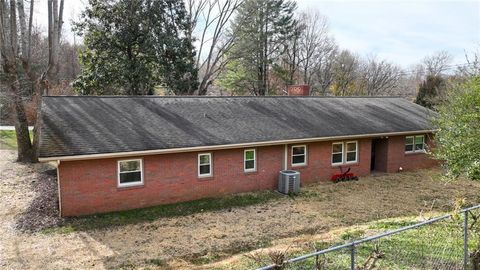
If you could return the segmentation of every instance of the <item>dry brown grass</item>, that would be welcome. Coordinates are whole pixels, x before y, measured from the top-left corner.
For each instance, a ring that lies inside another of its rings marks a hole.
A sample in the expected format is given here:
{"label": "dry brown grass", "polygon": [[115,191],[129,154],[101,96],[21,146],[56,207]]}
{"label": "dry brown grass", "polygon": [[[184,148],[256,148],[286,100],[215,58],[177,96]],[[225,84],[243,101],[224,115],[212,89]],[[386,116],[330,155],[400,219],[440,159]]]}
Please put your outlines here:
{"label": "dry brown grass", "polygon": [[325,183],[304,187],[301,196],[283,198],[267,203],[243,207],[176,217],[161,218],[151,221],[94,230],[76,231],[65,233],[57,231],[46,233],[26,233],[18,231],[14,225],[30,205],[35,194],[31,181],[42,179],[37,167],[13,163],[14,155],[12,151],[1,151],[0,166],[0,206],[0,268],[15,269],[92,269],[145,269],[193,269],[230,268],[240,258],[239,254],[260,248],[269,247],[273,250],[308,243],[311,239],[328,238],[330,232],[355,224],[360,224],[385,218],[418,215],[423,212],[449,210],[457,197],[464,197],[472,203],[479,203],[480,183],[461,180],[449,184],[439,180],[441,173],[439,169],[362,178],[357,182],[346,182],[337,184]]}

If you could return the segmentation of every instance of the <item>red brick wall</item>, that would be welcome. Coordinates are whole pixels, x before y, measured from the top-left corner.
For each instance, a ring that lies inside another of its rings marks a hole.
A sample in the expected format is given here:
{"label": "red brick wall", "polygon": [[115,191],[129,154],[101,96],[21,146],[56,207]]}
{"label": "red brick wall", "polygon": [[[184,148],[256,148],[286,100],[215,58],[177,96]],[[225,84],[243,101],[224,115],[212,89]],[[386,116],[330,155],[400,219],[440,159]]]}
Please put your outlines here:
{"label": "red brick wall", "polygon": [[[328,142],[319,142],[306,144],[308,153],[306,166],[291,166],[291,144],[288,148],[288,169],[298,170],[301,174],[301,183],[310,183],[322,180],[328,180],[334,174],[341,173],[339,165],[332,165],[331,161],[332,149],[332,141]],[[364,176],[370,173],[371,140],[372,139],[363,139],[361,140],[357,140],[358,144],[358,150],[357,163],[351,164],[345,164],[341,165],[342,169],[346,170],[349,166],[352,172],[360,176]],[[334,141],[338,143],[343,141]]]}
{"label": "red brick wall", "polygon": [[[405,153],[405,136],[394,136],[388,138],[388,151],[387,172],[397,172],[401,166],[404,171],[427,168],[433,167],[438,165],[438,161],[430,158],[428,154],[424,153]],[[425,137],[425,142],[429,147],[433,147],[432,135],[428,133]]]}
{"label": "red brick wall", "polygon": [[[224,195],[234,193],[265,189],[273,189],[277,187],[279,170],[283,169],[284,163],[284,145],[257,147],[257,171],[248,173],[243,172],[243,161],[244,149],[234,149],[211,151],[213,162],[213,176],[206,178],[197,178],[197,164],[198,152],[181,153],[138,157],[143,159],[144,173],[144,185],[139,187],[117,188],[117,161],[122,159],[105,159],[61,162],[59,168],[61,212],[63,216],[71,216],[130,209]],[[339,167],[331,165],[331,152],[332,142],[307,143],[307,166],[297,167],[291,167],[291,145],[288,145],[288,168],[297,170],[301,172],[302,183],[309,183],[321,180],[327,180],[334,174],[340,172]],[[424,155],[406,156],[403,150],[404,144],[404,138],[391,137],[388,144],[393,150],[388,152],[389,158],[388,167],[390,171],[396,171],[400,165],[409,170],[415,167],[427,167],[431,164]],[[345,165],[358,175],[362,176],[370,174],[371,139],[360,139],[358,143],[358,163]]]}
{"label": "red brick wall", "polygon": [[199,152],[194,152],[148,156],[143,156],[144,176],[144,185],[139,187],[117,188],[117,161],[122,159],[107,159],[61,162],[59,166],[61,203],[62,216],[68,216],[88,214],[96,212],[105,212],[129,209],[196,199],[200,198],[220,196],[225,194],[275,188],[278,180],[278,171],[282,169],[284,148],[280,146],[257,147],[257,171],[248,173],[243,172],[243,159],[244,149],[236,149],[212,151],[213,167],[213,176],[206,178],[197,178],[197,157]]}

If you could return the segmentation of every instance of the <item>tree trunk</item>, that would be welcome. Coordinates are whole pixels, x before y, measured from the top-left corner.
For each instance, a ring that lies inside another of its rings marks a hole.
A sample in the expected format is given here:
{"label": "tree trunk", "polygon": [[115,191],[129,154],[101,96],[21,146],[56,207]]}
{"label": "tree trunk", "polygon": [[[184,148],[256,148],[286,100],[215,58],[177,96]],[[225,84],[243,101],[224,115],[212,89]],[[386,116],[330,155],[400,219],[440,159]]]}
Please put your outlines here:
{"label": "tree trunk", "polygon": [[472,265],[472,269],[475,270],[480,270],[480,250],[473,251],[470,255]]}
{"label": "tree trunk", "polygon": [[267,84],[268,80],[268,15],[268,7],[265,14],[264,13],[265,19],[265,24],[264,43],[264,47],[263,64],[262,70],[263,74],[262,89],[262,94],[260,95],[267,95],[268,93],[268,88]]}
{"label": "tree trunk", "polygon": [[[16,1],[11,0],[7,8],[7,3],[3,1],[0,4],[0,25],[2,30],[4,31],[0,37],[0,58],[3,70],[6,76],[6,82],[10,90],[10,94],[12,98],[10,101],[13,106],[15,118],[15,130],[18,149],[17,154],[17,160],[20,162],[35,162],[35,154],[30,139],[27,120],[21,92],[19,88],[19,76],[17,67],[18,51],[18,39],[17,24]],[[21,31],[25,33],[26,24],[21,24]],[[19,2],[19,8],[23,8],[23,2]],[[24,36],[22,36],[22,47],[24,44]],[[24,18],[24,14],[19,15]]]}
{"label": "tree trunk", "polygon": [[207,80],[207,76],[204,76],[201,81],[198,88],[198,95],[206,95],[208,90],[208,88],[210,84]]}
{"label": "tree trunk", "polygon": [[17,143],[17,148],[18,154],[17,161],[22,162],[26,162],[30,163],[38,161],[37,160],[36,154],[32,145],[28,128],[28,124],[24,105],[20,95],[16,95],[14,99],[14,109],[16,117],[15,122],[15,128]]}
{"label": "tree trunk", "polygon": [[[17,161],[20,162],[31,163],[37,161],[36,153],[32,145],[28,128],[28,123],[25,111],[25,107],[19,90],[16,84],[17,79],[18,81],[18,76],[14,75],[15,76],[10,76],[9,85],[13,99],[12,100],[15,118],[15,129],[17,145]],[[16,70],[15,66],[11,66],[6,70],[13,72],[9,74],[16,74]]]}
{"label": "tree trunk", "polygon": [[63,22],[63,14],[64,0],[60,0],[60,10],[58,4],[58,0],[48,0],[48,18],[49,16],[48,25],[49,57],[49,61],[46,73],[46,95],[48,95],[49,87],[56,78],[58,71],[58,57],[59,45],[60,41],[61,29]]}

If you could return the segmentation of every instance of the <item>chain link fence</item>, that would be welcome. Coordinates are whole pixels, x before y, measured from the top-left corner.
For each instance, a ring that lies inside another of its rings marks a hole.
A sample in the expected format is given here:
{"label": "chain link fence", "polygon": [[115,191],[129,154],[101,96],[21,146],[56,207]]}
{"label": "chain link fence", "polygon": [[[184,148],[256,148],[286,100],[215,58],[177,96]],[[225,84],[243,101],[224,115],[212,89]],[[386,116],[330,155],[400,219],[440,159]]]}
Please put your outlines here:
{"label": "chain link fence", "polygon": [[374,235],[328,248],[321,247],[314,247],[318,251],[289,259],[285,258],[289,255],[281,252],[271,253],[267,255],[272,264],[257,269],[261,270],[310,270],[341,269],[362,270],[385,269],[436,269],[455,270],[465,269],[480,270],[480,204],[479,205],[458,211],[453,214],[436,217],[420,223],[404,222],[378,222],[368,228],[372,231],[383,231],[383,233]]}

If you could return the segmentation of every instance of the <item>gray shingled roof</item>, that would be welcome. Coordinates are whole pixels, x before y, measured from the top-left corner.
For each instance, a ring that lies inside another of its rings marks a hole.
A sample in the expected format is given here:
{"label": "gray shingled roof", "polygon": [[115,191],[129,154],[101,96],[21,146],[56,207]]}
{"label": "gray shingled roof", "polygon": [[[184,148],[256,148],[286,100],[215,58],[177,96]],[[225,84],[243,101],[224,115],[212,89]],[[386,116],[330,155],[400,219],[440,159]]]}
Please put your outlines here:
{"label": "gray shingled roof", "polygon": [[40,157],[49,157],[135,151],[242,143],[308,138],[428,130],[432,129],[429,120],[434,112],[401,98],[389,97],[353,97],[349,98],[327,97],[144,97],[126,97],[61,96],[57,97],[44,97],[42,107],[42,118],[43,124],[40,143]]}

